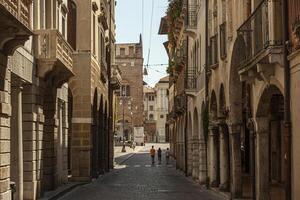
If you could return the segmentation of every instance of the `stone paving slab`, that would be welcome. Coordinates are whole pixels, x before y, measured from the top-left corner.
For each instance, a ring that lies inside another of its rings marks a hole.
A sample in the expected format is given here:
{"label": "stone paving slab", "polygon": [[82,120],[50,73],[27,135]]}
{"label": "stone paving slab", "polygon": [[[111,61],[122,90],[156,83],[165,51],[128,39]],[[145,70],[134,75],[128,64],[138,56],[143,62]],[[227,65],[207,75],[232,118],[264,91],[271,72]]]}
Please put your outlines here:
{"label": "stone paving slab", "polygon": [[[59,199],[62,200],[130,200],[222,200],[223,198],[208,190],[202,189],[199,185],[183,176],[180,172],[175,169],[175,163],[171,162],[168,166],[163,159],[162,165],[154,164],[156,165],[151,165],[151,160],[149,156],[149,146],[146,147],[133,155],[130,159],[126,160],[123,164],[116,166],[116,169],[97,180],[89,184],[77,188],[72,192]],[[160,147],[165,148],[164,146],[160,145]]]}

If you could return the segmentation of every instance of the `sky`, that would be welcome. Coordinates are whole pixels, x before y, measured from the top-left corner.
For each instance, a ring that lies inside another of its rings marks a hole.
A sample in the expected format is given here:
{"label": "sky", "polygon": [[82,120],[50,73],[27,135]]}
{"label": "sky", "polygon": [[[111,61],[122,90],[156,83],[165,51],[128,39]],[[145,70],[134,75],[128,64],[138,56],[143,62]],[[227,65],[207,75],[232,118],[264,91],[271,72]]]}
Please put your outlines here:
{"label": "sky", "polygon": [[[150,49],[149,63],[148,72],[148,76],[144,76],[144,81],[151,86],[153,86],[158,82],[161,77],[167,76],[166,69],[167,65],[161,66],[152,66],[150,65],[163,64],[168,64],[168,59],[167,54],[163,45],[163,42],[167,41],[167,36],[158,35],[160,20],[165,14],[168,4],[168,0],[117,0],[116,13],[116,33],[117,43],[124,43],[133,42],[135,43],[139,41],[139,35],[142,34],[143,38],[143,43],[144,65],[147,65],[149,47]],[[153,10],[152,31],[151,30],[152,2],[154,2]]]}

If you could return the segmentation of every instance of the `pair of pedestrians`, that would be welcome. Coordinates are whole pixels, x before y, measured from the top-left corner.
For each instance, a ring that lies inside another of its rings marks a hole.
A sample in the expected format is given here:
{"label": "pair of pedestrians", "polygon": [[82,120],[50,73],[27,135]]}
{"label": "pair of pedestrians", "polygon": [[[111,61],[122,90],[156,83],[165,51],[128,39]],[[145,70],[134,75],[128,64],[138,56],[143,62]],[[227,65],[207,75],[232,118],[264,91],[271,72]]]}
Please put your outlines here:
{"label": "pair of pedestrians", "polygon": [[[156,164],[155,163],[155,157],[156,149],[155,151],[154,146],[152,146],[152,148],[150,150],[150,154],[152,162],[152,165]],[[160,147],[157,151],[158,160],[158,164],[161,164],[162,151]],[[169,164],[169,159],[170,155],[169,148],[167,148],[166,153],[166,164]]]}

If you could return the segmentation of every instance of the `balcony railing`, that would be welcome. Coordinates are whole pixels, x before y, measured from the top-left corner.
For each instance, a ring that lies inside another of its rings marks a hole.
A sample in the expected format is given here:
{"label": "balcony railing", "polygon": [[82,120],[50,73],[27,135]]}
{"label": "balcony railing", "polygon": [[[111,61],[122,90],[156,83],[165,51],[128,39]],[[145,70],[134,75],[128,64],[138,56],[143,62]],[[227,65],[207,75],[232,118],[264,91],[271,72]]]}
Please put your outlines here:
{"label": "balcony railing", "polygon": [[[39,62],[56,65],[61,68],[64,68],[61,70],[73,73],[73,49],[59,32],[58,30],[54,29],[47,29],[45,30],[39,30],[35,31],[35,40],[36,58],[37,58]],[[47,71],[42,72],[47,74]],[[43,77],[46,74],[42,74]]]}
{"label": "balcony railing", "polygon": [[0,0],[0,6],[2,6],[17,19],[24,25],[29,29],[30,29],[30,8],[32,1],[33,0]]}
{"label": "balcony railing", "polygon": [[197,26],[197,5],[191,5],[187,6],[188,10],[187,11],[186,22],[187,28],[191,29],[195,29]]}
{"label": "balcony railing", "polygon": [[[246,59],[239,65],[243,65],[247,63],[258,56],[262,52],[266,49],[271,46],[278,46],[283,44],[282,40],[281,17],[281,5],[280,1],[275,1],[263,0],[249,17],[242,25],[238,30],[238,34],[242,35],[244,39],[246,47],[245,49],[246,53]],[[274,16],[270,19],[270,10]]]}
{"label": "balcony railing", "polygon": [[194,66],[189,66],[187,70],[186,88],[188,90],[193,90],[197,88],[196,79],[196,67]]}

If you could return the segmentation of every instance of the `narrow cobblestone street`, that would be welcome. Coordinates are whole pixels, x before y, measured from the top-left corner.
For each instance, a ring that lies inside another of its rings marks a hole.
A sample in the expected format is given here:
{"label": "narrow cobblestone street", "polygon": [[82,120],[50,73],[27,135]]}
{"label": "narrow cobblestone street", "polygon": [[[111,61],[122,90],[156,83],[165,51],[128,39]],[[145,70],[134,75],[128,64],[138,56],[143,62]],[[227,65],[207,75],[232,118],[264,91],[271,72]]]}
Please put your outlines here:
{"label": "narrow cobblestone street", "polygon": [[[164,158],[162,165],[157,165],[151,166],[150,160],[148,152],[151,146],[150,144],[128,159],[121,165],[117,165],[115,170],[90,184],[85,185],[78,188],[60,199],[61,200],[75,200],[79,199],[92,200],[100,199],[107,200],[179,200],[183,199],[186,200],[195,200],[199,199],[204,200],[215,200],[222,199],[211,192],[200,188],[200,186],[186,178],[184,175],[175,169],[175,163],[172,161],[170,165],[166,165]],[[166,149],[168,145],[162,144],[156,144],[155,148],[161,147],[161,148]]]}

